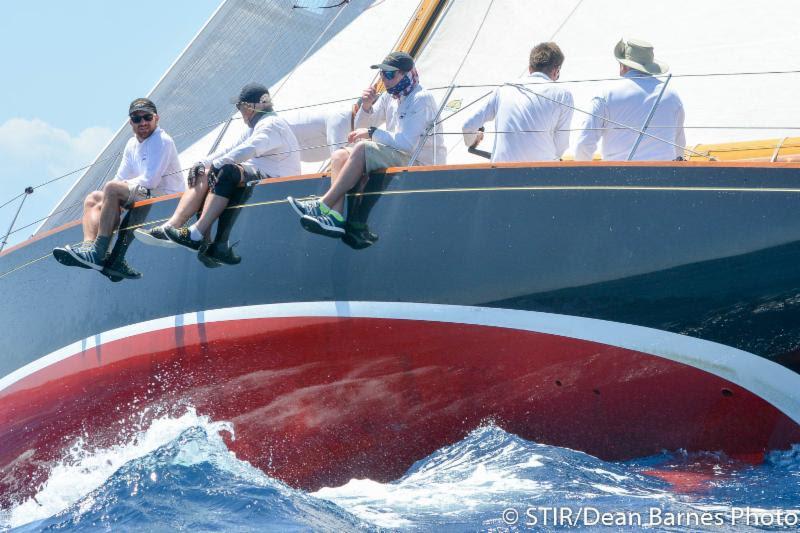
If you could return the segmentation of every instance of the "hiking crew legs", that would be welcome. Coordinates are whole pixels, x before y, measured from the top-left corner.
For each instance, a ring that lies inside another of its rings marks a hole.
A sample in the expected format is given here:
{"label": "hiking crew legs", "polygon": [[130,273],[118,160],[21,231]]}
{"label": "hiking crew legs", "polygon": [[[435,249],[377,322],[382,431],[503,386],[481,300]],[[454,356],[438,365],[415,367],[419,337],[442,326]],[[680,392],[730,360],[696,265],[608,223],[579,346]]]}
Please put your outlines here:
{"label": "hiking crew legs", "polygon": [[195,183],[184,192],[175,211],[171,217],[164,225],[179,228],[185,224],[194,214],[198,212],[203,205],[209,188],[206,176],[202,175],[195,180]]}
{"label": "hiking crew legs", "polygon": [[331,186],[327,192],[321,199],[323,203],[341,214],[344,207],[344,199],[347,192],[358,184],[365,172],[366,165],[365,146],[363,142],[359,142],[350,150],[342,149],[335,152],[332,157]]}

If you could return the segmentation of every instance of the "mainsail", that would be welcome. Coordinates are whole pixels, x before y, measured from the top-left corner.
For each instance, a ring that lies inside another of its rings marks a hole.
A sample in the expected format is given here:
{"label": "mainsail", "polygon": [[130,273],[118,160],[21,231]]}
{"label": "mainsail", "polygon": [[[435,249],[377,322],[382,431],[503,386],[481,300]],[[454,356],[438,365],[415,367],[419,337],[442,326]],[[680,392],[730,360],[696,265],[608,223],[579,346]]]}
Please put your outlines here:
{"label": "mainsail", "polygon": [[[574,93],[576,109],[571,130],[578,128],[591,96],[598,92],[600,83],[615,83],[618,68],[611,49],[620,38],[638,37],[654,42],[656,55],[671,65],[671,85],[684,98],[688,148],[701,144],[797,136],[800,119],[800,103],[793,94],[800,78],[796,61],[800,56],[800,41],[794,36],[793,17],[775,15],[797,13],[797,4],[791,0],[776,0],[766,9],[754,9],[752,3],[739,0],[644,2],[637,0],[421,0],[353,0],[321,10],[322,3],[310,2],[318,9],[297,9],[291,0],[233,2],[227,0],[150,94],[162,111],[162,125],[175,136],[184,168],[236,134],[242,127],[227,99],[245,82],[257,80],[270,86],[278,109],[340,110],[351,107],[363,88],[376,80],[368,66],[397,46],[404,29],[423,4],[439,4],[443,7],[429,36],[418,46],[417,61],[422,83],[440,99],[449,163],[479,162],[477,157],[468,153],[462,139],[460,111],[503,83],[516,81],[526,72],[529,49],[538,42],[555,40],[567,55],[560,81]],[[50,229],[79,216],[82,197],[112,177],[118,161],[102,159],[119,152],[130,134],[123,126],[89,171],[74,186],[39,230]],[[483,147],[491,147],[493,126],[489,124]],[[303,172],[318,172],[320,164],[305,163]],[[657,136],[658,123],[649,130]]]}

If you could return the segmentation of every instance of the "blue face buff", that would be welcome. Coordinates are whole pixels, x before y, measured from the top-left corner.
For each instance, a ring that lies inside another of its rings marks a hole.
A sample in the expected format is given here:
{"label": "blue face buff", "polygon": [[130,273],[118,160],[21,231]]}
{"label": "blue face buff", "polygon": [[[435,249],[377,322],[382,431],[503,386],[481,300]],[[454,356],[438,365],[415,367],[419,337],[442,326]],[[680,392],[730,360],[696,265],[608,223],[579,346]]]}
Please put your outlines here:
{"label": "blue face buff", "polygon": [[397,98],[411,85],[412,82],[407,72],[397,84],[390,88],[387,88],[387,92],[393,96]]}

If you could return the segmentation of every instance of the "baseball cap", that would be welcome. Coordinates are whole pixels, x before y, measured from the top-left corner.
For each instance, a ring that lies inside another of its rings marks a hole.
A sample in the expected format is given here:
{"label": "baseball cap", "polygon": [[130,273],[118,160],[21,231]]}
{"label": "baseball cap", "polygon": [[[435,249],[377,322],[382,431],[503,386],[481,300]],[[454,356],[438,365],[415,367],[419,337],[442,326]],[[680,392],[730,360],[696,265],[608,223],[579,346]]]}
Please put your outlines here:
{"label": "baseball cap", "polygon": [[259,103],[263,95],[268,93],[268,89],[263,85],[255,83],[249,83],[242,88],[238,96],[231,99],[231,102],[235,104],[241,102],[254,103]]}
{"label": "baseball cap", "polygon": [[146,98],[137,98],[130,104],[129,109],[129,115],[130,115],[137,111],[157,114],[157,109],[154,103],[150,100]]}
{"label": "baseball cap", "polygon": [[398,71],[410,72],[414,67],[414,59],[407,53],[399,51],[395,51],[387,55],[381,64],[373,65],[369,68],[376,69],[380,69],[386,71]]}

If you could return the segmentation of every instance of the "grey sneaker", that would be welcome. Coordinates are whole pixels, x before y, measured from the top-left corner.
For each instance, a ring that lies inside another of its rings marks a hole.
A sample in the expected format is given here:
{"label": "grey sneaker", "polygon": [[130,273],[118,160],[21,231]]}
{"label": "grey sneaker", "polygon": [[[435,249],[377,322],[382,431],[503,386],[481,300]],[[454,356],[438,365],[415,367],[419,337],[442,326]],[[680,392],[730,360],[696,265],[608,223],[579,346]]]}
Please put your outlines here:
{"label": "grey sneaker", "polygon": [[134,234],[138,240],[145,244],[156,246],[173,248],[179,246],[173,242],[166,236],[165,229],[168,226],[162,225],[159,226],[156,226],[148,230],[138,229],[134,230]]}
{"label": "grey sneaker", "polygon": [[[57,247],[53,249],[52,253],[55,258],[61,265],[84,268],[91,268],[76,260],[67,250],[67,246],[62,247]],[[93,245],[93,241],[86,241],[77,243],[70,246],[73,250],[82,250],[87,249]]]}
{"label": "grey sneaker", "polygon": [[342,237],[345,233],[345,224],[344,220],[340,220],[331,214],[325,215],[321,215],[314,216],[306,215],[301,217],[301,224],[303,228],[310,232],[336,238]]}
{"label": "grey sneaker", "polygon": [[312,216],[317,216],[322,214],[320,210],[320,199],[313,197],[307,200],[298,200],[290,196],[286,199],[289,204],[298,215],[302,217],[307,215]]}
{"label": "grey sneaker", "polygon": [[208,244],[205,239],[195,240],[192,239],[188,228],[184,227],[177,229],[167,226],[164,231],[169,240],[174,243],[194,251],[198,251],[205,248]]}
{"label": "grey sneaker", "polygon": [[123,259],[118,259],[116,262],[104,268],[103,273],[112,278],[117,277],[127,279],[140,279],[142,276],[141,272],[134,269]]}
{"label": "grey sneaker", "polygon": [[70,245],[66,245],[64,249],[72,258],[75,261],[85,268],[89,268],[100,271],[104,268],[103,261],[99,256],[94,246],[83,247],[83,246],[74,248]]}

